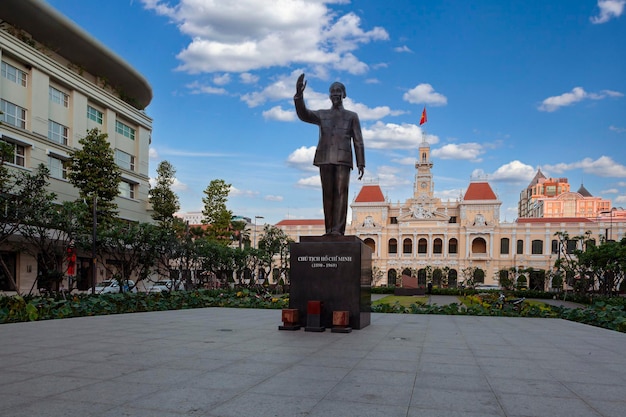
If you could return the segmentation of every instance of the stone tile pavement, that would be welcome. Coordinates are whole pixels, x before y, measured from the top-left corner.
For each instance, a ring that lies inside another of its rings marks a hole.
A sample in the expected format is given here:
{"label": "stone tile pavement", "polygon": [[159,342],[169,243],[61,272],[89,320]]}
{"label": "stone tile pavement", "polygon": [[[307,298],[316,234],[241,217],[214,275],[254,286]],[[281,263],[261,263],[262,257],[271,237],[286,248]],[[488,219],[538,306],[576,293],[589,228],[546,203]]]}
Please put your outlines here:
{"label": "stone tile pavement", "polygon": [[348,334],[277,331],[281,315],[279,310],[209,308],[201,309],[119,315],[0,325],[0,416],[21,417],[93,416],[102,417],[137,416],[201,416],[214,417],[281,416],[340,417],[359,416],[421,417],[442,416],[623,417],[626,409],[626,334],[556,319],[372,314],[371,326]]}

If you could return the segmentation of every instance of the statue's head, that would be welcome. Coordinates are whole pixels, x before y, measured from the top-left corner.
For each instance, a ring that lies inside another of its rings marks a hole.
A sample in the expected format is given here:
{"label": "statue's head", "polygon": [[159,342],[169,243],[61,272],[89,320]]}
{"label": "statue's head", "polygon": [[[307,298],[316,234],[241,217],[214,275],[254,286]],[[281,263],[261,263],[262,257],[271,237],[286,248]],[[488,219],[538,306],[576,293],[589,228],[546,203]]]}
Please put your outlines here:
{"label": "statue's head", "polygon": [[333,96],[333,92],[336,94],[340,94],[341,98],[344,99],[346,98],[346,89],[344,85],[340,82],[335,82],[330,86],[329,91],[330,95]]}

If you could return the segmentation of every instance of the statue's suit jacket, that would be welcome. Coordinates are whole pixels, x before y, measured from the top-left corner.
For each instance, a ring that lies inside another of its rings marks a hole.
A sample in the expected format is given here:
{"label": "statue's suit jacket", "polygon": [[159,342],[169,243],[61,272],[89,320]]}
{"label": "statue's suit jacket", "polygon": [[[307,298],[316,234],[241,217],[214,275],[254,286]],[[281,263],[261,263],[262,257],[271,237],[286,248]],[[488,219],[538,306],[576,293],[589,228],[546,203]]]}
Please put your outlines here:
{"label": "statue's suit jacket", "polygon": [[363,141],[359,119],[357,113],[343,109],[333,109],[312,111],[306,108],[303,97],[295,96],[294,101],[297,114],[302,121],[318,125],[320,127],[319,140],[314,159],[314,165],[318,166],[327,164],[344,165],[353,168],[352,144],[355,151],[357,167],[365,167],[365,162]]}

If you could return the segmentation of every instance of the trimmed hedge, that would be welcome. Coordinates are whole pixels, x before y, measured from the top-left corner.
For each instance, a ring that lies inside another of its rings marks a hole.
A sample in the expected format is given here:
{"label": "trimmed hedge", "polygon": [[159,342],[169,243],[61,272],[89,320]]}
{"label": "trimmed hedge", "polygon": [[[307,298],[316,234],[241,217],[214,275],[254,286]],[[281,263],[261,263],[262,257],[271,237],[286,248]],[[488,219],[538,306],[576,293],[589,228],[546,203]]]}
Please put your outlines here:
{"label": "trimmed hedge", "polygon": [[216,307],[255,308],[280,309],[288,307],[288,298],[243,289],[236,291],[204,290],[157,293],[148,294],[140,293],[104,294],[100,295],[82,294],[73,294],[65,299],[59,296],[51,297],[32,296],[28,297],[16,296],[0,298],[0,323],[6,323],[87,316],[197,308]]}

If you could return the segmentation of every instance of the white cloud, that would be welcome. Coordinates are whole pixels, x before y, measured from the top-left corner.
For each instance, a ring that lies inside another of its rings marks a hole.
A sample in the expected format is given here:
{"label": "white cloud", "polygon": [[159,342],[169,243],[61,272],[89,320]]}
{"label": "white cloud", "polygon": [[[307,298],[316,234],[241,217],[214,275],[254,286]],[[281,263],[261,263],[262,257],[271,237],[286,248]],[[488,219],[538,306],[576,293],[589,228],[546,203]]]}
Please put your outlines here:
{"label": "white cloud", "polygon": [[548,171],[560,174],[568,170],[581,169],[586,173],[593,174],[602,177],[617,177],[619,178],[626,177],[626,166],[616,162],[610,157],[606,156],[602,156],[595,160],[588,158],[572,163],[561,163],[554,165],[545,165],[541,167]]}
{"label": "white cloud", "polygon": [[404,53],[410,53],[414,52],[408,47],[409,46],[403,45],[399,47],[395,47],[394,50],[395,52]]}
{"label": "white cloud", "polygon": [[[405,123],[405,124],[384,123],[379,121],[368,128],[362,128],[363,136],[367,148],[378,149],[417,149],[422,141],[422,130],[418,125]],[[431,144],[438,143],[438,136],[427,135],[427,141]]]}
{"label": "white cloud", "polygon": [[264,118],[269,120],[286,121],[292,121],[296,119],[296,115],[295,111],[291,110],[283,110],[281,106],[276,106],[262,113]]}
{"label": "white cloud", "polygon": [[586,99],[599,100],[609,97],[617,98],[623,96],[623,93],[610,90],[603,90],[599,93],[588,93],[581,87],[574,87],[571,92],[565,93],[558,96],[547,97],[537,109],[541,111],[552,112],[557,110],[561,107],[568,106]]}
{"label": "white cloud", "polygon": [[267,195],[263,198],[267,201],[277,202],[281,202],[285,199],[284,198],[283,196],[275,195]]}
{"label": "white cloud", "polygon": [[242,197],[253,198],[257,196],[258,196],[259,192],[258,191],[248,190],[241,190],[231,185],[229,193],[229,197]]}
{"label": "white cloud", "polygon": [[303,178],[298,181],[296,185],[299,187],[304,188],[321,188],[321,181],[319,175],[315,175],[305,178]]}
{"label": "white cloud", "polygon": [[217,85],[225,85],[230,83],[231,82],[231,78],[230,74],[226,73],[225,74],[217,75],[216,74],[213,78],[213,82]]}
{"label": "white cloud", "polygon": [[464,143],[460,144],[447,144],[437,149],[432,149],[432,156],[443,159],[464,160],[468,160],[474,162],[481,162],[482,159],[478,157],[485,152],[483,146],[477,143]]}
{"label": "white cloud", "polygon": [[185,86],[190,89],[192,94],[210,94],[223,95],[228,93],[224,88],[207,85],[203,85],[196,81],[188,84]]}
{"label": "white cloud", "polygon": [[385,29],[378,27],[368,30],[362,29],[359,16],[351,12],[341,16],[328,8],[327,4],[344,2],[333,0],[308,1],[304,0],[279,0],[272,2],[260,2],[256,0],[231,0],[227,2],[190,0],[181,0],[177,6],[170,7],[167,2],[159,0],[142,0],[145,8],[170,18],[183,34],[191,37],[191,42],[176,56],[182,61],[178,69],[189,73],[216,72],[247,72],[258,69],[296,64],[307,65],[322,65],[355,73],[362,73],[369,67],[352,53],[362,45],[374,41],[388,40],[389,36]]}
{"label": "white cloud", "polygon": [[616,18],[622,15],[626,1],[626,0],[598,0],[598,6],[600,10],[598,16],[594,16],[590,17],[590,21],[594,24],[600,24],[605,23],[612,19],[612,18]]}
{"label": "white cloud", "polygon": [[158,153],[156,149],[152,147],[150,147],[149,150],[149,158],[152,159],[158,159],[159,157]]}
{"label": "white cloud", "polygon": [[603,190],[599,193],[604,194],[618,194],[619,192],[619,190],[615,188],[610,189],[604,190]]}
{"label": "white cloud", "polygon": [[609,130],[613,131],[617,133],[626,133],[626,128],[622,127],[619,127],[611,125],[610,127],[609,125]]}
{"label": "white cloud", "polygon": [[188,185],[182,182],[177,178],[174,178],[174,181],[171,187],[173,191],[177,192],[184,191],[188,190],[189,189]]}
{"label": "white cloud", "polygon": [[524,183],[530,182],[536,173],[536,169],[529,165],[523,163],[517,160],[515,160],[499,167],[496,171],[491,174],[487,174],[481,169],[473,170],[472,177],[481,177],[486,178],[491,181],[501,182]]}
{"label": "white cloud", "polygon": [[242,73],[239,75],[240,81],[244,84],[253,84],[259,81],[259,77],[250,73]]}
{"label": "white cloud", "polygon": [[314,157],[317,146],[305,147],[304,146],[297,149],[290,154],[287,159],[287,164],[298,169],[306,171],[311,171],[317,169],[313,164]]}
{"label": "white cloud", "polygon": [[413,104],[428,104],[432,106],[443,106],[447,104],[447,98],[443,95],[439,93],[435,92],[434,88],[429,84],[423,83],[418,85],[412,89],[403,94],[403,99],[406,101]]}
{"label": "white cloud", "polygon": [[406,178],[405,173],[396,167],[382,165],[378,167],[374,176],[377,180],[378,184],[384,189],[385,188],[391,189],[408,185],[410,184],[410,181]]}
{"label": "white cloud", "polygon": [[615,203],[626,203],[626,195],[622,195],[615,198]]}

